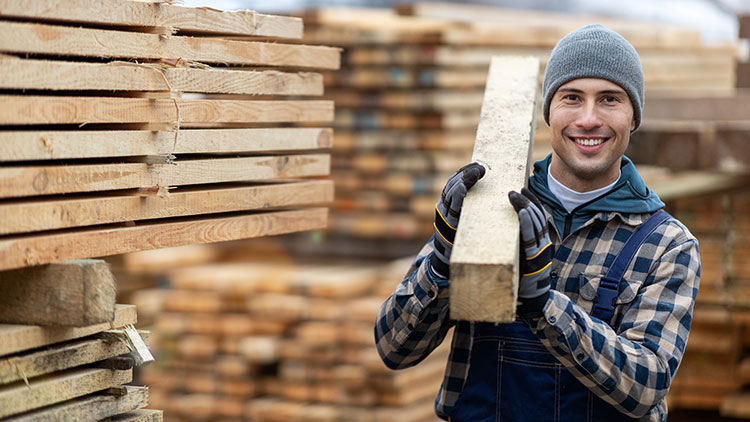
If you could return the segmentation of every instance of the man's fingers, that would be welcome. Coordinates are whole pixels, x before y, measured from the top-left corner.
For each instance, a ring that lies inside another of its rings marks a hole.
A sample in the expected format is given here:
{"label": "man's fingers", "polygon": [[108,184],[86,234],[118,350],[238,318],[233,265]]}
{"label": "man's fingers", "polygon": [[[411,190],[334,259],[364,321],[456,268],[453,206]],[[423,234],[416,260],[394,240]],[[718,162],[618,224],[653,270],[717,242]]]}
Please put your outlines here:
{"label": "man's fingers", "polygon": [[529,199],[532,205],[528,207],[530,211],[534,216],[535,226],[535,230],[540,233],[542,233],[547,224],[543,206],[540,200],[536,196],[533,192],[524,187],[521,191],[522,195]]}
{"label": "man's fingers", "polygon": [[484,176],[486,171],[484,167],[478,163],[474,162],[464,167],[463,172],[462,180],[467,190],[474,186],[478,180]]}
{"label": "man's fingers", "polygon": [[447,196],[448,196],[450,202],[449,205],[449,212],[452,217],[458,218],[467,192],[467,188],[461,183],[456,183],[451,189]]}
{"label": "man's fingers", "polygon": [[513,206],[516,212],[520,212],[520,210],[525,209],[529,203],[529,199],[515,191],[510,191],[508,194],[511,205]]}
{"label": "man's fingers", "polygon": [[525,196],[527,198],[533,203],[541,210],[543,210],[543,206],[541,202],[535,194],[525,187],[524,186],[521,190],[521,194]]}
{"label": "man's fingers", "polygon": [[518,211],[518,215],[520,224],[520,231],[523,244],[522,246],[525,248],[532,243],[536,244],[536,236],[528,209],[524,208]]}

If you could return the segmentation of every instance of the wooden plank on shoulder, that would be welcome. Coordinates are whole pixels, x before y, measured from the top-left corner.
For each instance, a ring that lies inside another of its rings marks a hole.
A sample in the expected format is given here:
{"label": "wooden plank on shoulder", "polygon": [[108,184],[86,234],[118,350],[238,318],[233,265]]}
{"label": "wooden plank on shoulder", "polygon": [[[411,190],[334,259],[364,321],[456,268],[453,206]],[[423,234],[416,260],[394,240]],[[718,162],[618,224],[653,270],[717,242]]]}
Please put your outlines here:
{"label": "wooden plank on shoulder", "polygon": [[332,69],[337,69],[340,65],[340,49],[322,46],[292,45],[255,41],[226,40],[221,38],[174,36],[88,28],[74,28],[62,26],[32,23],[8,22],[0,22],[0,52],[20,54],[39,54],[59,56],[147,59],[184,60],[206,63]]}
{"label": "wooden plank on shoulder", "polygon": [[224,11],[206,7],[187,7],[160,2],[123,1],[119,0],[54,0],[41,3],[31,0],[0,0],[0,16],[6,17],[81,24],[145,27],[167,28],[185,32],[292,38],[302,38],[303,23],[301,18],[261,14],[248,10]]}
{"label": "wooden plank on shoulder", "polygon": [[537,58],[514,57],[493,57],[490,69],[472,160],[484,165],[487,174],[469,191],[464,203],[451,257],[451,319],[496,322],[514,322],[519,268],[519,224],[517,215],[507,198],[509,190],[519,191],[527,183],[533,139],[535,108],[538,86],[539,63]]}
{"label": "wooden plank on shoulder", "polygon": [[8,131],[0,132],[0,141],[4,147],[0,149],[0,161],[25,161],[55,159],[115,157],[180,154],[227,153],[308,150],[332,148],[333,132],[331,128],[258,128],[236,129],[180,129],[178,133],[166,131],[124,130],[98,131]]}
{"label": "wooden plank on shoulder", "polygon": [[[7,237],[0,241],[0,270],[10,269],[74,259],[111,255],[136,251],[191,244],[216,242],[289,233],[293,232],[324,228],[327,224],[328,208],[312,208],[310,209],[246,214],[221,218],[212,217],[181,219],[175,222],[157,222],[145,223],[130,227],[88,229],[41,235],[19,236]],[[4,343],[0,341],[0,356],[2,353]],[[4,326],[0,324],[0,335]]]}
{"label": "wooden plank on shoulder", "polygon": [[144,387],[126,386],[127,394],[123,395],[108,395],[104,393],[92,395],[68,401],[42,409],[7,419],[6,422],[46,422],[69,421],[100,420],[140,409],[148,405],[148,389]]}
{"label": "wooden plank on shoulder", "polygon": [[321,74],[309,72],[282,72],[274,70],[255,71],[216,69],[173,68],[151,64],[140,64],[128,62],[93,63],[10,58],[0,58],[0,87],[12,89],[65,90],[149,91],[171,91],[209,93],[266,95],[323,95],[323,79]]}
{"label": "wooden plank on shoulder", "polygon": [[328,175],[330,169],[330,154],[300,154],[298,155],[182,160],[176,161],[172,164],[166,163],[149,164],[145,163],[92,164],[76,165],[21,166],[5,167],[0,168],[0,191],[5,198],[55,194],[125,189],[167,187],[174,186],[243,181],[256,181]]}
{"label": "wooden plank on shoulder", "polygon": [[114,277],[107,263],[102,260],[86,259],[0,272],[0,289],[3,293],[0,297],[0,322],[16,324],[66,326],[78,327],[110,322],[114,319],[116,288]]}
{"label": "wooden plank on shoulder", "polygon": [[136,123],[169,123],[179,121],[183,123],[266,123],[289,122],[324,122],[333,120],[333,102],[312,100],[308,101],[287,100],[279,101],[181,99],[165,99],[102,97],[30,96],[0,95],[0,124],[11,125],[50,124]]}
{"label": "wooden plank on shoulder", "polygon": [[0,356],[6,355],[83,337],[102,332],[114,327],[121,327],[131,324],[135,324],[137,320],[135,305],[117,305],[114,322],[97,324],[85,327],[48,327],[32,325],[0,324]]}
{"label": "wooden plank on shoulder", "polygon": [[[0,223],[0,235],[78,227],[172,217],[263,209],[326,203],[333,200],[333,182],[329,180],[311,180],[286,183],[275,183],[260,185],[233,185],[207,189],[191,188],[171,190],[168,196],[146,195],[102,195],[73,198],[68,197],[39,201],[7,202],[0,204],[0,213],[5,217]],[[0,298],[0,319],[2,314],[2,298]],[[0,272],[0,284],[4,276]]]}
{"label": "wooden plank on shoulder", "polygon": [[6,417],[70,399],[124,384],[132,381],[132,369],[123,371],[104,369],[87,369],[68,370],[53,375],[30,380],[28,388],[22,381],[8,386],[0,387],[0,417]]}

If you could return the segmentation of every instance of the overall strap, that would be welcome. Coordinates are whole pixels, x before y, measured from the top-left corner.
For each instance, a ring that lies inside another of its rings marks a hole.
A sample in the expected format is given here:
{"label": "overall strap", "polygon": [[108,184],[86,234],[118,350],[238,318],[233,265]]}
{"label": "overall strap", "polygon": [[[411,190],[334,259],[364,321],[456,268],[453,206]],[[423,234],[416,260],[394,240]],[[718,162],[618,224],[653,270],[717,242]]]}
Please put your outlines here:
{"label": "overall strap", "polygon": [[614,313],[615,302],[619,291],[619,284],[637,251],[648,236],[662,223],[671,217],[665,210],[659,210],[637,228],[631,235],[618,255],[605,276],[601,279],[594,302],[594,306],[591,315],[608,323],[611,319]]}

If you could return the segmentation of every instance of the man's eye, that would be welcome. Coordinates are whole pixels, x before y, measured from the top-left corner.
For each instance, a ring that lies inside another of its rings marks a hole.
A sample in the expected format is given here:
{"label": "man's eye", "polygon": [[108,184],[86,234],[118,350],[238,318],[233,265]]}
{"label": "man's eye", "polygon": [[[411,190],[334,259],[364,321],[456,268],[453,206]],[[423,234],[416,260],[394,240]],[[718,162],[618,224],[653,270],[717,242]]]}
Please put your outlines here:
{"label": "man's eye", "polygon": [[564,100],[573,101],[577,100],[578,98],[578,96],[573,94],[568,94],[563,97]]}
{"label": "man's eye", "polygon": [[606,96],[605,98],[604,96],[604,101],[608,103],[613,103],[618,101],[617,97],[611,96]]}

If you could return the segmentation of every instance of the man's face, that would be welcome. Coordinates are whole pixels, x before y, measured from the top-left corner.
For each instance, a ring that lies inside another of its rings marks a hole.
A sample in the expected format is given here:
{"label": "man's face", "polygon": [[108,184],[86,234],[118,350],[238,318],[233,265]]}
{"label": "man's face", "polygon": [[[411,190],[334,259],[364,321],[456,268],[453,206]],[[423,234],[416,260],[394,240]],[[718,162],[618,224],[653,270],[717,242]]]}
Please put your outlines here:
{"label": "man's face", "polygon": [[614,182],[618,176],[621,157],[628,145],[630,133],[635,127],[632,104],[626,92],[619,86],[607,80],[595,78],[582,78],[573,80],[561,86],[556,92],[550,102],[549,124],[551,129],[553,154],[550,170],[556,179],[573,190],[583,192],[606,186]]}

